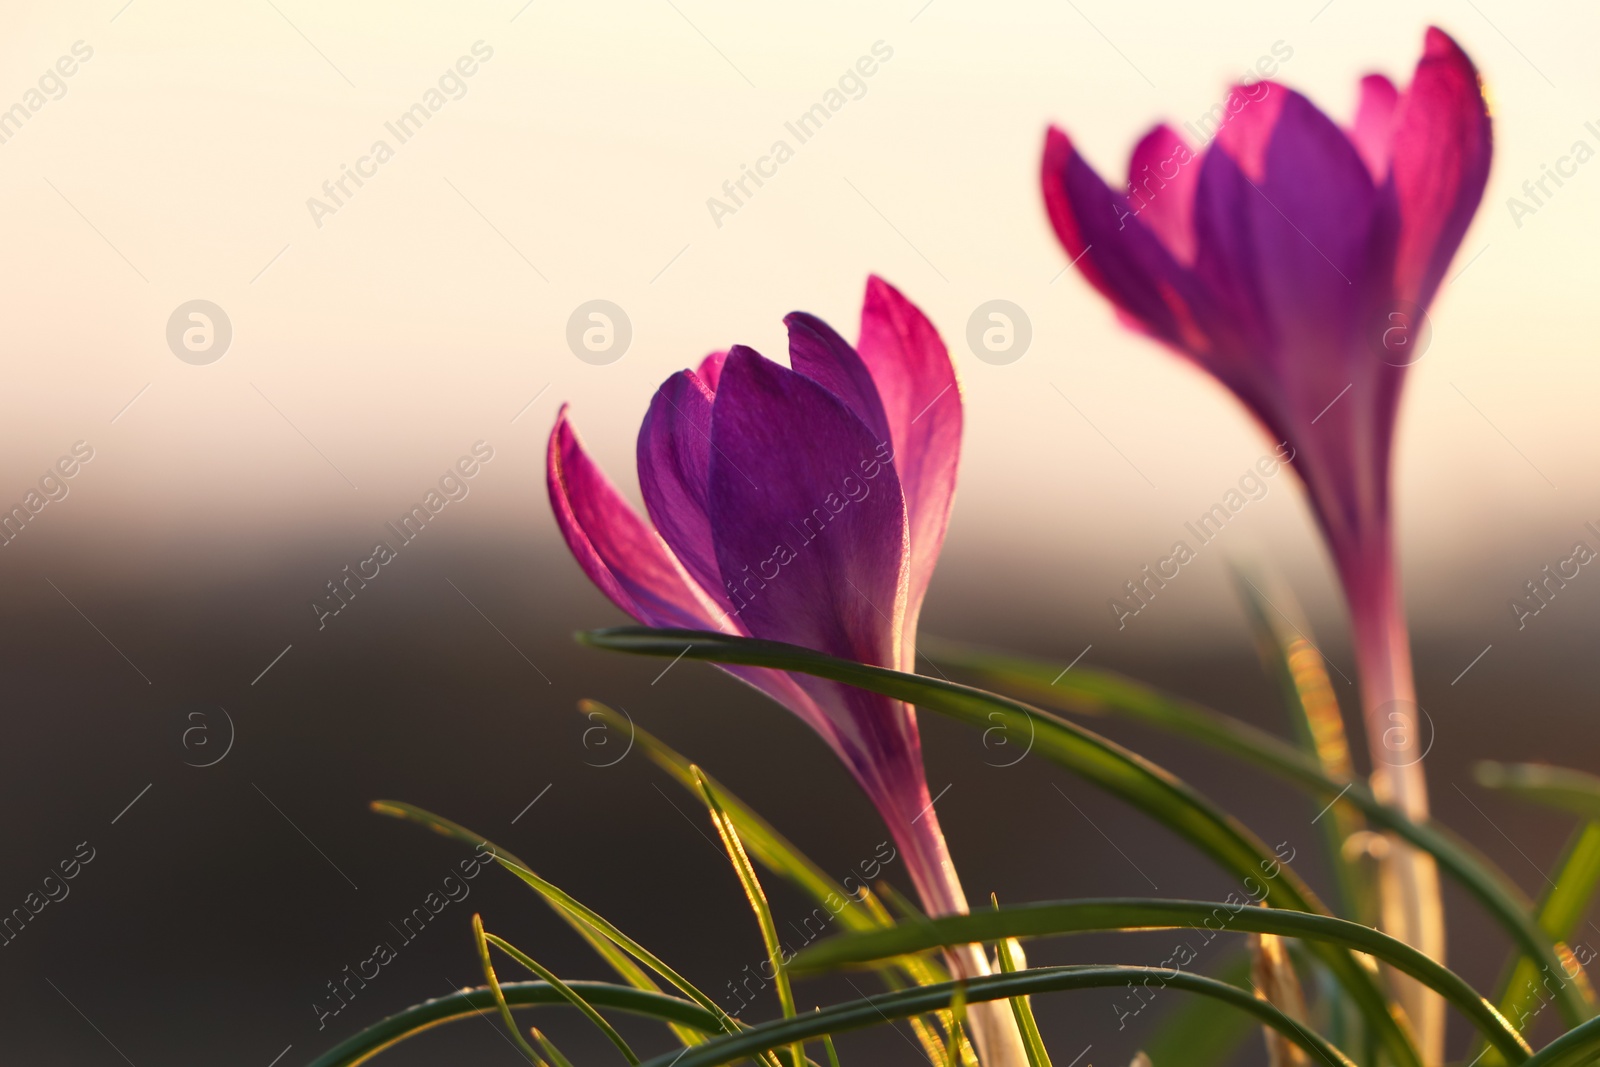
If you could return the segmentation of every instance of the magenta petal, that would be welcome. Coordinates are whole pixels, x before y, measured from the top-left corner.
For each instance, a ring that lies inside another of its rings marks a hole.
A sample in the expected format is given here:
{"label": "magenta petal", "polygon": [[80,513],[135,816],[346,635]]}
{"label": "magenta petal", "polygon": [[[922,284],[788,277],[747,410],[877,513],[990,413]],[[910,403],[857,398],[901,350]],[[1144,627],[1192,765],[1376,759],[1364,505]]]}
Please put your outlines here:
{"label": "magenta petal", "polygon": [[1187,274],[1169,251],[1138,218],[1126,198],[1112,191],[1084,160],[1064,133],[1052,127],[1048,133],[1042,171],[1042,182],[1048,215],[1063,245],[1087,279],[1140,327],[1176,348],[1204,347],[1205,341],[1194,324],[1187,295],[1192,295]]}
{"label": "magenta petal", "polygon": [[1364,313],[1381,278],[1373,258],[1380,201],[1366,167],[1343,132],[1300,95],[1280,88],[1281,112],[1261,161],[1264,170],[1258,181],[1236,166],[1231,152],[1213,151],[1204,164],[1196,221],[1200,247],[1196,268],[1241,310],[1261,317],[1257,327],[1268,361],[1318,378],[1344,375],[1343,359],[1366,352],[1359,340]]}
{"label": "magenta petal", "polygon": [[547,455],[547,482],[551,503],[559,528],[586,574],[618,607],[645,624],[660,627],[717,628],[707,604],[675,562],[661,538],[645,524],[584,451],[563,407],[550,437]]}
{"label": "magenta petal", "polygon": [[704,385],[714,394],[718,388],[722,367],[727,355],[727,351],[718,351],[710,354],[703,360],[696,372]]}
{"label": "magenta petal", "polygon": [[[920,606],[940,552],[955,491],[963,424],[963,405],[956,369],[932,321],[890,284],[875,275],[868,280],[863,304],[859,352],[874,380],[889,423],[896,470],[906,503],[911,551],[906,633],[914,633]],[[915,650],[908,641],[902,652],[902,669],[911,670]]]}
{"label": "magenta petal", "polygon": [[707,509],[713,394],[693,371],[681,371],[666,380],[654,395],[637,439],[637,462],[641,490],[650,519],[671,550],[696,582],[726,608]]}
{"label": "magenta petal", "polygon": [[1223,105],[1226,113],[1215,142],[1229,154],[1251,180],[1260,182],[1265,171],[1266,153],[1281,115],[1282,109],[1291,94],[1290,90],[1274,82],[1260,81],[1247,85],[1236,85],[1230,91]]}
{"label": "magenta petal", "polygon": [[1429,303],[1476,210],[1486,184],[1492,150],[1491,125],[1477,72],[1470,59],[1448,35],[1431,26],[1427,32],[1424,54],[1394,116],[1390,171],[1399,201],[1401,233],[1396,259],[1396,290],[1401,297],[1425,305]]}
{"label": "magenta petal", "polygon": [[1399,97],[1398,90],[1388,78],[1378,73],[1363,78],[1356,118],[1350,133],[1351,139],[1376,182],[1382,182],[1387,173],[1394,117]]}
{"label": "magenta petal", "polygon": [[789,642],[857,661],[894,667],[905,559],[906,517],[900,486],[893,467],[880,461],[879,438],[833,394],[806,377],[737,345],[728,356],[713,411],[709,512],[720,569],[745,629],[754,636]]}
{"label": "magenta petal", "polygon": [[793,312],[784,319],[789,331],[790,362],[793,369],[821,385],[841,401],[886,445],[891,439],[890,427],[873,377],[860,356],[850,344],[826,323],[809,313]]}
{"label": "magenta petal", "polygon": [[1193,205],[1200,171],[1199,156],[1167,125],[1158,125],[1139,141],[1131,157],[1129,168],[1129,201],[1140,217],[1179,263],[1191,264],[1194,259]]}

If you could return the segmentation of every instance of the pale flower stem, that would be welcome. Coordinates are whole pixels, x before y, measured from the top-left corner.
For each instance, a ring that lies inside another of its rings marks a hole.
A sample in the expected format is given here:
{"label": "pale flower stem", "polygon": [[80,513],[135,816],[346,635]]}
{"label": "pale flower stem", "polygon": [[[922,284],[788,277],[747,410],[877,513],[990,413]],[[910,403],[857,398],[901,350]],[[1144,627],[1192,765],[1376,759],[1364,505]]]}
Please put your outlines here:
{"label": "pale flower stem", "polygon": [[[907,866],[925,910],[932,916],[968,913],[967,901],[932,804],[927,802],[925,788],[922,795],[927,806],[912,816],[913,821],[901,823],[895,835],[900,848],[906,855]],[[1009,1002],[1003,1000],[968,1004],[967,1021],[982,1067],[1029,1067],[1025,1047]],[[979,945],[964,945],[945,950],[945,958],[953,977],[973,978],[992,973],[992,965]],[[893,828],[899,821],[890,820]]]}
{"label": "pale flower stem", "polygon": [[[1350,597],[1366,730],[1373,764],[1372,787],[1377,798],[1397,807],[1413,820],[1426,820],[1429,809],[1423,759],[1432,740],[1432,725],[1416,702],[1409,640],[1392,566],[1385,565],[1367,576],[1366,588]],[[1390,834],[1386,853],[1380,864],[1380,895],[1384,930],[1443,964],[1445,957],[1445,932],[1437,868],[1432,856],[1415,849]],[[1411,979],[1393,975],[1397,995],[1413,1025],[1424,1062],[1434,1065],[1443,1061],[1445,1009],[1443,999]]]}

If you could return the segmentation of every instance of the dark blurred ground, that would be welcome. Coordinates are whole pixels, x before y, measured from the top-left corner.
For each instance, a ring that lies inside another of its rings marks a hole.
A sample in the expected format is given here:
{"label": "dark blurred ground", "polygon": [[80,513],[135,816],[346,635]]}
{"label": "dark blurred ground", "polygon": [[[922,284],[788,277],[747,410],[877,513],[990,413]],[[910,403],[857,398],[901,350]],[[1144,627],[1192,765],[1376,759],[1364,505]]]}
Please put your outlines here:
{"label": "dark blurred ground", "polygon": [[[762,953],[755,927],[695,802],[635,753],[617,763],[573,706],[586,695],[614,704],[711,770],[840,878],[872,854],[883,836],[869,807],[823,746],[786,713],[703,665],[624,658],[574,646],[570,630],[622,621],[567,561],[519,544],[440,543],[402,558],[319,633],[305,600],[344,560],[343,551],[251,544],[236,554],[154,554],[140,570],[115,565],[112,543],[44,550],[0,578],[0,644],[7,698],[0,784],[6,817],[0,907],[19,906],[55,863],[87,840],[96,857],[0,954],[0,1062],[85,1065],[298,1064],[387,1013],[477,979],[470,913],[569,977],[607,977],[574,936],[503,871],[481,876],[319,1032],[315,1003],[425,898],[467,853],[452,842],[366,810],[374,797],[407,799],[498,839],[718,995]],[[923,716],[930,777],[969,895],[1008,901],[1099,894],[1223,897],[1231,886],[1189,847],[1037,757],[1003,770],[971,729]],[[1417,648],[1424,700],[1439,727],[1430,767],[1437,813],[1534,893],[1570,826],[1473,786],[1466,768],[1478,756],[1596,765],[1595,666],[1587,636],[1506,647],[1452,688],[1461,646]],[[1180,773],[1272,841],[1291,841],[1322,888],[1313,804],[1199,748],[1111,724],[1105,730]],[[1120,669],[1278,729],[1274,694],[1243,640],[1185,655],[1146,646],[1137,660],[1092,652],[1083,665]],[[1036,1005],[1058,1063],[1120,1067],[1180,998],[1172,993],[1119,1032],[1112,991],[1050,997]],[[1061,656],[1084,642],[1039,631],[1036,619],[976,617],[954,586],[935,584],[924,630]],[[495,1023],[471,1021],[436,1031],[380,1063],[520,1063]],[[1452,890],[1453,962],[1479,989],[1493,985],[1505,940]],[[1033,960],[1159,962],[1171,937],[1066,940],[1033,947]],[[923,1063],[906,1034],[882,1029],[841,1041],[845,1063]],[[579,1062],[614,1062],[615,1054],[579,1022],[554,1012],[547,1027]],[[801,985],[803,1006],[855,994],[838,979]],[[644,1052],[668,1047],[652,1026],[630,1025]],[[1325,651],[1349,670],[1343,640],[1323,633]],[[774,887],[779,913],[801,914],[797,897]],[[237,733],[227,757],[204,769],[226,742],[228,716]],[[1254,1040],[1242,1062],[1261,1062]]]}

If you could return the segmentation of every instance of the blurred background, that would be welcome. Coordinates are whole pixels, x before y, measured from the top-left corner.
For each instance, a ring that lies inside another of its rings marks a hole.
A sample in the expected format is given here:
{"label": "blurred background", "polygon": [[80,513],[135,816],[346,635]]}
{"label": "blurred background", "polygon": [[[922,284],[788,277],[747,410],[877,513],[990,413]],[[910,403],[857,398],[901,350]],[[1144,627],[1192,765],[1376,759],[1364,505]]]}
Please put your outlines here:
{"label": "blurred background", "polygon": [[[1219,386],[1119,326],[1049,234],[1036,183],[1045,125],[1061,123],[1110,176],[1152,122],[1198,120],[1263,56],[1339,119],[1352,116],[1358,76],[1375,69],[1407,81],[1430,22],[1452,32],[1483,69],[1496,113],[1496,161],[1485,202],[1433,310],[1433,342],[1410,376],[1399,439],[1399,525],[1422,701],[1438,732],[1429,764],[1437,812],[1535,893],[1569,825],[1479,790],[1466,769],[1476,757],[1539,758],[1594,769],[1598,579],[1583,575],[1521,629],[1508,601],[1600,521],[1591,253],[1600,229],[1600,165],[1584,166],[1529,213],[1507,203],[1580,141],[1600,150],[1599,14],[1590,5],[1344,0],[1213,4],[930,0],[792,5],[653,0],[605,5],[113,1],[9,5],[0,20],[0,187],[7,209],[5,389],[0,390],[0,509],[27,511],[0,549],[0,656],[6,687],[0,911],[22,905],[54,865],[86,846],[93,861],[0,952],[0,1061],[63,1064],[297,1064],[396,1009],[476,980],[469,914],[573,977],[605,976],[570,932],[503,872],[479,879],[334,1017],[326,989],[438,886],[463,853],[454,844],[366,810],[380,796],[413,801],[498,839],[718,994],[761,956],[759,938],[694,800],[575,711],[577,698],[602,698],[704,764],[840,878],[872,856],[882,835],[869,806],[819,742],[784,712],[703,665],[636,661],[574,646],[571,631],[623,621],[576,569],[549,520],[542,448],[559,404],[630,497],[637,421],[664,376],[734,342],[782,357],[784,313],[809,309],[853,336],[866,274],[884,274],[939,323],[963,376],[968,417],[962,488],[923,630],[1129,672],[1281,731],[1281,714],[1228,584],[1229,555],[1271,566],[1305,603],[1349,718],[1356,708],[1342,610],[1295,483],[1285,473],[1123,630],[1106,603],[1271,447]],[[970,896],[1223,895],[1232,887],[1190,848],[1038,759],[999,769],[972,730],[924,717],[930,780]],[[1303,854],[1318,885],[1312,804],[1171,739],[1109,729]],[[1181,1002],[1172,992],[1122,1029],[1108,991],[1050,998],[1037,1007],[1058,1063],[1123,1065]],[[464,456],[477,470],[417,539],[334,616],[311,606]],[[394,1064],[519,1061],[494,1024],[469,1020],[385,1056]],[[1482,989],[1493,983],[1505,945],[1468,901],[1451,898],[1456,964]],[[1170,937],[1052,942],[1035,960],[1162,960]],[[967,344],[969,321],[993,300],[1009,301],[1030,340],[1001,360]],[[844,1040],[845,1062],[922,1063],[906,1032],[883,1029]],[[555,1013],[548,1026],[572,1055],[612,1056],[580,1023]],[[786,126],[839,89],[845,102],[802,143]],[[855,994],[838,979],[802,985],[803,1005]],[[652,1028],[631,1026],[646,1051],[666,1048]]]}

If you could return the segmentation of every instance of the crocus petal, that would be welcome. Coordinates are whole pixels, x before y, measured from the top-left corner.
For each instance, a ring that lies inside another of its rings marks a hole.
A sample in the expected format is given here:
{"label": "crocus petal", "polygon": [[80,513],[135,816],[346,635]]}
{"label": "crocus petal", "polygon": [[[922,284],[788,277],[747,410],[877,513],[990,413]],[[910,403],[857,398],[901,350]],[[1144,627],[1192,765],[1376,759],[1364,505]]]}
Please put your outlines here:
{"label": "crocus petal", "polygon": [[1303,97],[1279,86],[1279,116],[1260,160],[1260,177],[1252,177],[1226,146],[1207,155],[1202,171],[1195,219],[1199,243],[1196,270],[1245,313],[1260,316],[1260,341],[1266,342],[1257,375],[1274,365],[1280,376],[1336,377],[1347,372],[1342,360],[1360,348],[1359,331],[1375,282],[1372,259],[1379,201],[1370,175],[1346,135]]}
{"label": "crocus petal", "polygon": [[1492,149],[1491,124],[1475,66],[1452,38],[1431,26],[1413,81],[1401,97],[1394,119],[1390,169],[1399,202],[1401,232],[1395,267],[1396,292],[1403,298],[1425,306],[1431,299],[1474,214],[1486,184]]}
{"label": "crocus petal", "polygon": [[[890,428],[895,466],[907,509],[911,556],[905,632],[914,635],[920,607],[942,546],[955,490],[963,423],[963,404],[955,367],[934,325],[919,309],[885,280],[872,276],[866,285],[858,350],[876,385]],[[902,653],[902,669],[913,670],[914,646],[907,640]]]}
{"label": "crocus petal", "polygon": [[1165,125],[1158,125],[1141,139],[1131,156],[1129,168],[1129,201],[1137,213],[1177,261],[1186,265],[1193,263],[1195,251],[1195,240],[1192,221],[1194,200],[1200,171],[1199,158],[1175,131]]}
{"label": "crocus petal", "polygon": [[718,387],[723,364],[727,355],[727,351],[718,351],[710,354],[703,360],[696,372],[704,385],[714,394]]}
{"label": "crocus petal", "polygon": [[[734,589],[741,623],[752,635],[796,644],[861,662],[894,665],[905,556],[906,518],[900,486],[893,467],[879,462],[871,479],[864,472],[879,455],[880,439],[841,400],[809,378],[737,345],[728,355],[713,411],[709,509],[721,575]],[[847,496],[847,481],[859,488]]]}
{"label": "crocus petal", "polygon": [[668,378],[654,395],[637,439],[637,462],[641,491],[651,522],[693,579],[727,609],[707,508],[713,393],[694,372],[682,371]]}
{"label": "crocus petal", "polygon": [[671,555],[662,539],[640,518],[582,448],[563,405],[551,435],[547,455],[547,483],[553,511],[567,544],[589,578],[622,610],[649,626],[718,629],[705,595],[695,588]]}
{"label": "crocus petal", "polygon": [[1224,103],[1225,116],[1217,133],[1217,144],[1229,154],[1251,180],[1261,182],[1266,168],[1266,154],[1290,91],[1275,82],[1260,81],[1245,85],[1236,85],[1230,91]]}
{"label": "crocus petal", "polygon": [[[891,666],[897,663],[907,570],[905,509],[895,468],[877,460],[880,438],[841,399],[805,376],[737,345],[728,355],[713,411],[710,511],[723,577],[732,584],[741,624],[752,636],[789,642],[865,663]],[[795,679],[831,722],[827,737],[903,840],[915,813],[902,809],[921,789],[920,745],[913,714],[901,703],[855,688],[802,675]],[[859,488],[847,495],[847,480]]]}
{"label": "crocus petal", "polygon": [[1351,139],[1376,182],[1382,182],[1387,173],[1393,128],[1393,121],[1399,98],[1398,90],[1388,78],[1379,73],[1363,77],[1359,103],[1354,124],[1350,132]]}
{"label": "crocus petal", "polygon": [[1111,190],[1086,162],[1063,132],[1053,127],[1048,131],[1042,170],[1043,191],[1049,217],[1062,244],[1087,279],[1140,328],[1180,350],[1204,349],[1208,345],[1189,310],[1196,305],[1187,274],[1169,251],[1137,217],[1125,198]]}
{"label": "crocus petal", "polygon": [[789,331],[790,361],[792,368],[822,386],[846,405],[877,436],[880,443],[890,444],[891,430],[874,379],[860,355],[831,326],[809,313],[794,312],[784,318]]}

